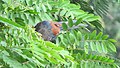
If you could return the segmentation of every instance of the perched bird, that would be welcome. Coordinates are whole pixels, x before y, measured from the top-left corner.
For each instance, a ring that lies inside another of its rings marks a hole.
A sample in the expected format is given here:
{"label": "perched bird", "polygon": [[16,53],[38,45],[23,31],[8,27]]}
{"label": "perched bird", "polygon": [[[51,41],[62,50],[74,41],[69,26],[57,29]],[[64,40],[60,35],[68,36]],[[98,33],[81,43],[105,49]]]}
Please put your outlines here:
{"label": "perched bird", "polygon": [[[43,21],[39,23],[35,26],[35,31],[36,31],[42,34],[42,38],[47,41],[51,41],[51,42],[55,40],[57,36],[60,32],[62,29],[62,24],[63,22],[59,22],[47,21]],[[87,26],[83,24],[79,24],[79,25],[69,28],[70,29],[75,29],[80,27],[81,26]],[[73,20],[73,23],[77,22],[75,21],[77,20]],[[68,24],[68,22],[64,22],[64,23]]]}
{"label": "perched bird", "polygon": [[43,21],[39,23],[35,26],[35,31],[36,31],[42,34],[42,38],[47,41],[54,41],[55,40],[57,35],[59,34],[60,30],[60,28],[63,26],[59,23],[50,21]]}

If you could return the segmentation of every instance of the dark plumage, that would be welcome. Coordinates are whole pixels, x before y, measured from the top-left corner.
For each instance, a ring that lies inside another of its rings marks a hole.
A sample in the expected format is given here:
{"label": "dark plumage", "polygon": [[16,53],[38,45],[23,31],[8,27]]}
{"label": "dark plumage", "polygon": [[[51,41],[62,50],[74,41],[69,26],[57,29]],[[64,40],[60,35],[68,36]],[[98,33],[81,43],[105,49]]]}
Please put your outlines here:
{"label": "dark plumage", "polygon": [[54,41],[55,40],[57,35],[58,35],[60,31],[60,26],[62,26],[58,23],[53,22],[49,21],[43,21],[39,23],[35,26],[35,31],[36,31],[42,34],[42,38],[47,41]]}

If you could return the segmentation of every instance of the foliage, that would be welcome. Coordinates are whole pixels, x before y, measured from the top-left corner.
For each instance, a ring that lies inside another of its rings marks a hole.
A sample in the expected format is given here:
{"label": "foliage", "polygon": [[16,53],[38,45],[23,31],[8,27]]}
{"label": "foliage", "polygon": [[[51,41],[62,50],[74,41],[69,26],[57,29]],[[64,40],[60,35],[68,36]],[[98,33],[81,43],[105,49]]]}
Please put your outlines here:
{"label": "foliage", "polygon": [[[115,62],[115,60],[108,55],[112,53],[117,51],[114,44],[115,40],[111,39],[108,38],[108,35],[103,35],[102,32],[98,33],[95,31],[92,32],[89,28],[85,26],[81,26],[80,28],[76,29],[68,29],[73,27],[71,26],[79,26],[81,23],[85,25],[87,24],[89,27],[96,26],[101,26],[101,24],[97,25],[92,23],[96,22],[95,21],[100,19],[100,17],[93,14],[90,14],[80,9],[80,5],[71,4],[69,0],[55,0],[57,1],[49,0],[13,0],[15,1],[9,0],[2,0],[0,3],[1,3],[0,12],[0,59],[0,67],[7,68],[11,67],[12,68],[17,68],[15,67],[22,68],[37,68],[46,67],[51,68],[49,67],[56,68],[64,68],[62,67],[68,68],[72,67],[73,68],[99,68],[97,67],[106,68],[114,68],[119,67]],[[42,36],[33,30],[35,29],[31,27],[35,25],[35,24],[44,20],[48,20],[59,21],[63,20],[64,21],[68,20],[68,25],[64,23],[63,22],[62,26],[64,30],[58,37],[56,41],[56,43],[53,43],[48,41],[44,41],[41,37]],[[78,21],[75,23],[72,22],[72,18]]]}
{"label": "foliage", "polygon": [[96,35],[96,31],[94,31],[91,33],[87,33],[83,35],[82,32],[78,31],[73,31],[69,32],[65,33],[67,34],[63,34],[59,36],[60,40],[61,41],[57,43],[62,43],[58,45],[63,45],[67,48],[72,49],[81,49],[82,47],[83,51],[84,49],[87,55],[89,51],[90,52],[95,51],[98,53],[105,53],[105,54],[109,52],[110,51],[116,52],[116,49],[113,43],[114,42],[116,41],[112,39],[108,39],[108,35],[103,35],[101,31],[98,35]]}
{"label": "foliage", "polygon": [[109,11],[108,11],[110,7],[110,3],[114,3],[112,4],[117,3],[119,3],[119,0],[69,0],[73,3],[79,3],[84,11],[88,11],[86,12],[97,14],[102,17],[107,16],[105,15],[109,13]]}
{"label": "foliage", "polygon": [[120,41],[120,28],[119,30],[120,24],[120,19],[119,21],[120,15],[119,17],[120,13],[120,9],[117,7],[120,7],[120,4],[115,2],[113,3],[109,3],[109,5],[110,5],[108,14],[105,16],[104,15],[104,19],[103,19],[105,23],[105,27],[106,25],[104,32],[105,33],[109,34],[110,38],[113,38],[117,40],[119,42],[116,42],[117,48],[117,54],[115,56],[118,58],[120,58],[119,53],[120,55],[120,50],[119,52],[120,48],[119,50],[120,45],[119,47]]}
{"label": "foliage", "polygon": [[[69,52],[65,51],[62,47],[59,47],[52,43],[47,41],[44,41],[38,37],[34,30],[30,27],[29,26],[25,26],[24,29],[18,28],[13,28],[9,26],[3,26],[1,29],[1,34],[0,32],[1,37],[0,38],[1,38],[0,49],[1,53],[0,54],[1,58],[0,58],[2,62],[2,66],[6,68],[6,66],[12,67],[14,68],[18,67],[20,68],[27,67],[29,68],[29,66],[34,67],[39,66],[37,67],[43,66],[41,67],[46,67],[44,66],[51,63],[55,64],[62,63],[60,64],[65,63],[65,59],[68,59],[73,60],[73,59],[70,55],[69,57]],[[7,18],[6,20],[10,25],[10,23]],[[2,19],[0,20],[4,22]],[[66,52],[63,54],[61,53]]]}

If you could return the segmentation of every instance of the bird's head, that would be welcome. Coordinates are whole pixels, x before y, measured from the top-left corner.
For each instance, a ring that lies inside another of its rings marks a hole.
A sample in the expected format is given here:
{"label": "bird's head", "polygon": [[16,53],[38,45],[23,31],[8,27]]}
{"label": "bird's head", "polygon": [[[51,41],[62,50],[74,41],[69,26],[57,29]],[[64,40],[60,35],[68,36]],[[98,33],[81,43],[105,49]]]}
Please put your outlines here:
{"label": "bird's head", "polygon": [[51,29],[53,33],[55,36],[58,35],[62,27],[62,24],[61,24],[57,22],[53,22],[51,21],[50,23],[52,27]]}

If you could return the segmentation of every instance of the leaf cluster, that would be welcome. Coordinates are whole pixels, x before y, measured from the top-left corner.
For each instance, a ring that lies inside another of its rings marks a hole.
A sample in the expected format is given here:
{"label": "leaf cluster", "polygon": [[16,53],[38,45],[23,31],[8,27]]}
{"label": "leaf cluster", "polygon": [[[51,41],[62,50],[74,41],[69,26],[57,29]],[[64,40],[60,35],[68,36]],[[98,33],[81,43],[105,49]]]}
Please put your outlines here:
{"label": "leaf cluster", "polygon": [[[80,9],[80,5],[71,4],[69,0],[54,0],[56,1],[50,0],[14,0],[16,1],[8,0],[2,0],[0,3],[1,3],[0,18],[0,46],[0,67],[7,68],[17,68],[15,67],[22,68],[37,68],[46,67],[51,68],[49,67],[56,68],[71,68],[69,67],[76,68],[89,68],[87,67],[94,68],[100,68],[100,67],[104,68],[106,67],[111,68],[115,68],[120,67],[116,64],[114,59],[107,55],[108,54],[112,52],[116,52],[116,49],[114,44],[115,40],[111,39],[108,38],[108,35],[104,35],[102,32],[98,33],[96,31],[92,31],[86,27],[82,26],[80,28],[79,24],[88,25],[89,27],[94,26],[98,26],[102,24],[97,25],[90,23],[97,20],[99,20],[100,17],[93,14],[90,14]],[[37,23],[44,20],[52,20],[59,21],[63,20],[64,21],[68,20],[68,25],[64,23],[62,26],[64,30],[58,37],[56,41],[56,44],[48,41],[44,41],[41,37],[41,34],[39,34],[30,26],[33,25],[33,26]],[[68,29],[73,27],[75,26],[79,26],[79,28],[77,29]],[[72,19],[73,21],[74,18],[77,22],[73,23]]]}

